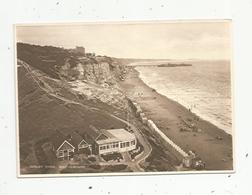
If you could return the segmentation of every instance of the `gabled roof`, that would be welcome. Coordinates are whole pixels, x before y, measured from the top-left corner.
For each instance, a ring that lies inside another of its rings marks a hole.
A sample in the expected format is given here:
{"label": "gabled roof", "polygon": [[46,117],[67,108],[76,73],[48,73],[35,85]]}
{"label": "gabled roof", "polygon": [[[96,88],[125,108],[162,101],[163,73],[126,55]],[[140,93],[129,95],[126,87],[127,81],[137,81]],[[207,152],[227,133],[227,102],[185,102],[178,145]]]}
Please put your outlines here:
{"label": "gabled roof", "polygon": [[[100,129],[100,135],[98,136],[96,140],[97,144],[102,144],[114,142],[118,142],[119,141],[116,137],[106,130],[102,129],[101,131]],[[102,139],[99,139],[100,138]]]}
{"label": "gabled roof", "polygon": [[73,145],[73,146],[77,148],[79,144],[83,139],[83,137],[76,131],[72,131],[67,137],[67,141]]}
{"label": "gabled roof", "polygon": [[68,145],[73,149],[75,149],[75,147],[70,143],[66,140],[64,140],[62,144],[57,148],[57,152],[65,143]]}
{"label": "gabled roof", "polygon": [[96,138],[96,141],[109,139],[109,137],[102,133]]}
{"label": "gabled roof", "polygon": [[102,129],[100,130],[100,134],[106,135],[105,136],[109,139],[116,137],[111,134],[111,133],[104,129]]}
{"label": "gabled roof", "polygon": [[65,140],[69,143],[76,148],[78,148],[78,146],[83,140],[87,143],[92,145],[95,141],[98,144],[103,144],[121,141],[125,141],[136,138],[134,134],[130,133],[124,129],[111,129],[107,130],[103,129],[99,130],[92,126],[88,127],[90,128],[85,128],[85,130],[81,131],[75,130],[69,133],[65,134],[58,130],[55,131],[51,138],[52,142],[56,150],[57,149],[63,144]]}
{"label": "gabled roof", "polygon": [[66,137],[63,133],[58,130],[55,130],[51,137],[50,138],[51,141],[55,149],[57,150],[62,144],[66,139]]}
{"label": "gabled roof", "polygon": [[99,130],[92,126],[90,127],[89,127],[79,131],[78,132],[88,144],[93,144],[99,135]]}
{"label": "gabled roof", "polygon": [[81,142],[83,144],[84,143],[86,145],[91,145],[89,144],[88,143],[87,141],[83,139],[79,144],[80,146]]}
{"label": "gabled roof", "polygon": [[55,131],[51,137],[52,138],[50,138],[54,146],[54,147],[56,150],[66,141],[71,145],[75,147],[76,148],[77,148],[79,144],[83,139],[83,138],[77,131],[73,131],[68,134],[65,133],[65,134],[58,130],[55,130]]}

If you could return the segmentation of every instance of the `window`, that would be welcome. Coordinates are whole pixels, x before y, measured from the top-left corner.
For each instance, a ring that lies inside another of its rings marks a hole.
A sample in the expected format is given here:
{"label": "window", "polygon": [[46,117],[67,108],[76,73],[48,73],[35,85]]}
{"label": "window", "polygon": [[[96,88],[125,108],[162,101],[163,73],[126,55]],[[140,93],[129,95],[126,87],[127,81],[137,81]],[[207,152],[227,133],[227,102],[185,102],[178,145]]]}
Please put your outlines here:
{"label": "window", "polygon": [[131,140],[131,145],[135,145],[135,140],[133,140],[132,142]]}
{"label": "window", "polygon": [[129,142],[127,142],[125,143],[126,147],[129,147]]}
{"label": "window", "polygon": [[79,145],[79,149],[84,148],[88,147],[87,146],[87,145],[83,143],[84,144]]}
{"label": "window", "polygon": [[103,150],[107,149],[107,146],[100,146],[100,150]]}
{"label": "window", "polygon": [[119,146],[118,143],[113,143],[112,146],[112,148],[117,148]]}
{"label": "window", "polygon": [[122,148],[126,147],[126,143],[121,143],[120,146]]}
{"label": "window", "polygon": [[59,157],[65,156],[64,155],[63,151],[59,151],[58,154]]}
{"label": "window", "polygon": [[69,156],[72,156],[74,153],[74,151],[72,150],[69,151]]}

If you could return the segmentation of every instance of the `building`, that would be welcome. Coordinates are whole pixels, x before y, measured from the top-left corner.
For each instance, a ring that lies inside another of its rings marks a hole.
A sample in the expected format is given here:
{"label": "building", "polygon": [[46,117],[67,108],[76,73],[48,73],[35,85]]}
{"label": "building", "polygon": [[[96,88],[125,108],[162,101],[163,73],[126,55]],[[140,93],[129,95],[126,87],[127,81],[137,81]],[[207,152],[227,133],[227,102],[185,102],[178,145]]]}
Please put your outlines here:
{"label": "building", "polygon": [[85,56],[88,57],[95,57],[96,54],[94,53],[86,53]]}
{"label": "building", "polygon": [[85,55],[85,48],[84,47],[76,46],[75,50],[76,52],[77,53]]}
{"label": "building", "polygon": [[75,48],[67,50],[70,51],[68,52],[75,54],[83,56],[85,56],[85,48],[81,46],[76,46]]}
{"label": "building", "polygon": [[70,134],[66,135],[61,132],[57,130],[55,132],[51,138],[52,143],[53,147],[53,151],[55,151],[55,154],[58,159],[68,159],[66,160],[73,158],[74,154],[78,153],[82,153],[91,154],[92,152],[92,146],[76,131],[72,131]]}
{"label": "building", "polygon": [[95,142],[95,152],[98,154],[106,154],[116,152],[124,152],[132,150],[136,148],[136,138],[134,134],[130,133],[124,129],[111,129],[107,130],[100,130],[100,134],[96,137]]}
{"label": "building", "polygon": [[69,159],[73,158],[74,154],[78,154],[83,153],[90,155],[91,154],[95,154],[99,155],[112,153],[119,152],[119,153],[128,151],[133,150],[136,148],[137,141],[135,135],[129,132],[124,129],[114,129],[104,130],[106,129],[99,130],[92,126],[89,127],[82,133],[78,131],[73,131],[69,134],[65,135],[60,131],[55,131],[55,133],[51,138],[53,147],[53,151],[55,151],[56,157],[59,159]]}
{"label": "building", "polygon": [[68,136],[68,140],[75,148],[75,152],[78,153],[76,152],[80,153],[84,153],[91,154],[92,152],[91,148],[92,148],[91,144],[88,143],[78,131],[74,131],[69,135]]}

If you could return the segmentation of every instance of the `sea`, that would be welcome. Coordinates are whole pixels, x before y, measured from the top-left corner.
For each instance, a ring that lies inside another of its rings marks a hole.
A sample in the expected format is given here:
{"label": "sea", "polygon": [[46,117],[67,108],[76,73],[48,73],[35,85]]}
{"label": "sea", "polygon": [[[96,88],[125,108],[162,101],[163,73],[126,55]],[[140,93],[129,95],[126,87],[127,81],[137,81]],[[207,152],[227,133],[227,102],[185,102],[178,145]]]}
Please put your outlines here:
{"label": "sea", "polygon": [[[231,66],[229,61],[221,60],[216,61],[202,60],[197,60],[179,61],[174,60],[172,61],[163,61],[141,62],[131,65],[146,65],[144,66],[136,66],[136,70],[140,73],[138,74],[145,84],[154,89],[159,93],[181,104],[203,119],[208,121],[232,135],[232,112],[231,89]],[[185,63],[193,65],[191,66],[167,67],[149,66],[152,65],[156,65],[166,63]]]}

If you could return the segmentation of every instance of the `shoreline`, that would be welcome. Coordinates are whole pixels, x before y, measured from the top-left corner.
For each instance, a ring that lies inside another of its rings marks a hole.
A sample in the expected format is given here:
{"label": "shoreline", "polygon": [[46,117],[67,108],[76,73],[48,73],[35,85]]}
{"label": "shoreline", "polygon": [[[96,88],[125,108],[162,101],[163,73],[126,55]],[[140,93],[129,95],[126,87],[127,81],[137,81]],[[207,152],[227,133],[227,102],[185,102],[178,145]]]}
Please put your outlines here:
{"label": "shoreline", "polygon": [[[144,83],[139,76],[139,72],[132,67],[129,67],[129,71],[125,80],[120,83],[121,86],[124,90],[127,96],[139,104],[146,115],[149,119],[153,120],[163,133],[171,139],[183,149],[188,152],[190,150],[194,151],[202,160],[206,162],[206,170],[233,170],[233,158],[232,139],[232,135],[219,128],[210,122],[203,119],[191,112],[185,107],[177,102],[159,93]],[[184,122],[196,125],[202,132],[186,131],[181,132],[181,127],[185,124]]]}
{"label": "shoreline", "polygon": [[[195,112],[194,113],[191,109],[191,113],[200,118],[200,119],[210,123],[215,126],[219,129],[232,136],[232,131],[233,133],[232,126],[231,124],[231,128],[230,132],[226,129],[225,131],[221,124],[217,124],[218,122],[214,121],[216,122],[210,121],[213,120],[209,117],[205,115],[204,117],[203,114],[199,114],[200,112],[201,111]],[[144,81],[141,77],[141,73],[137,70],[134,68],[135,70],[138,74],[139,79],[148,87],[153,90],[156,90],[156,94],[157,93],[161,96],[163,96],[168,99],[174,102],[179,104],[185,108],[188,109],[190,109],[186,107],[186,106],[175,100],[157,91],[158,90],[150,86],[145,82]],[[195,108],[194,110],[196,110]]]}

